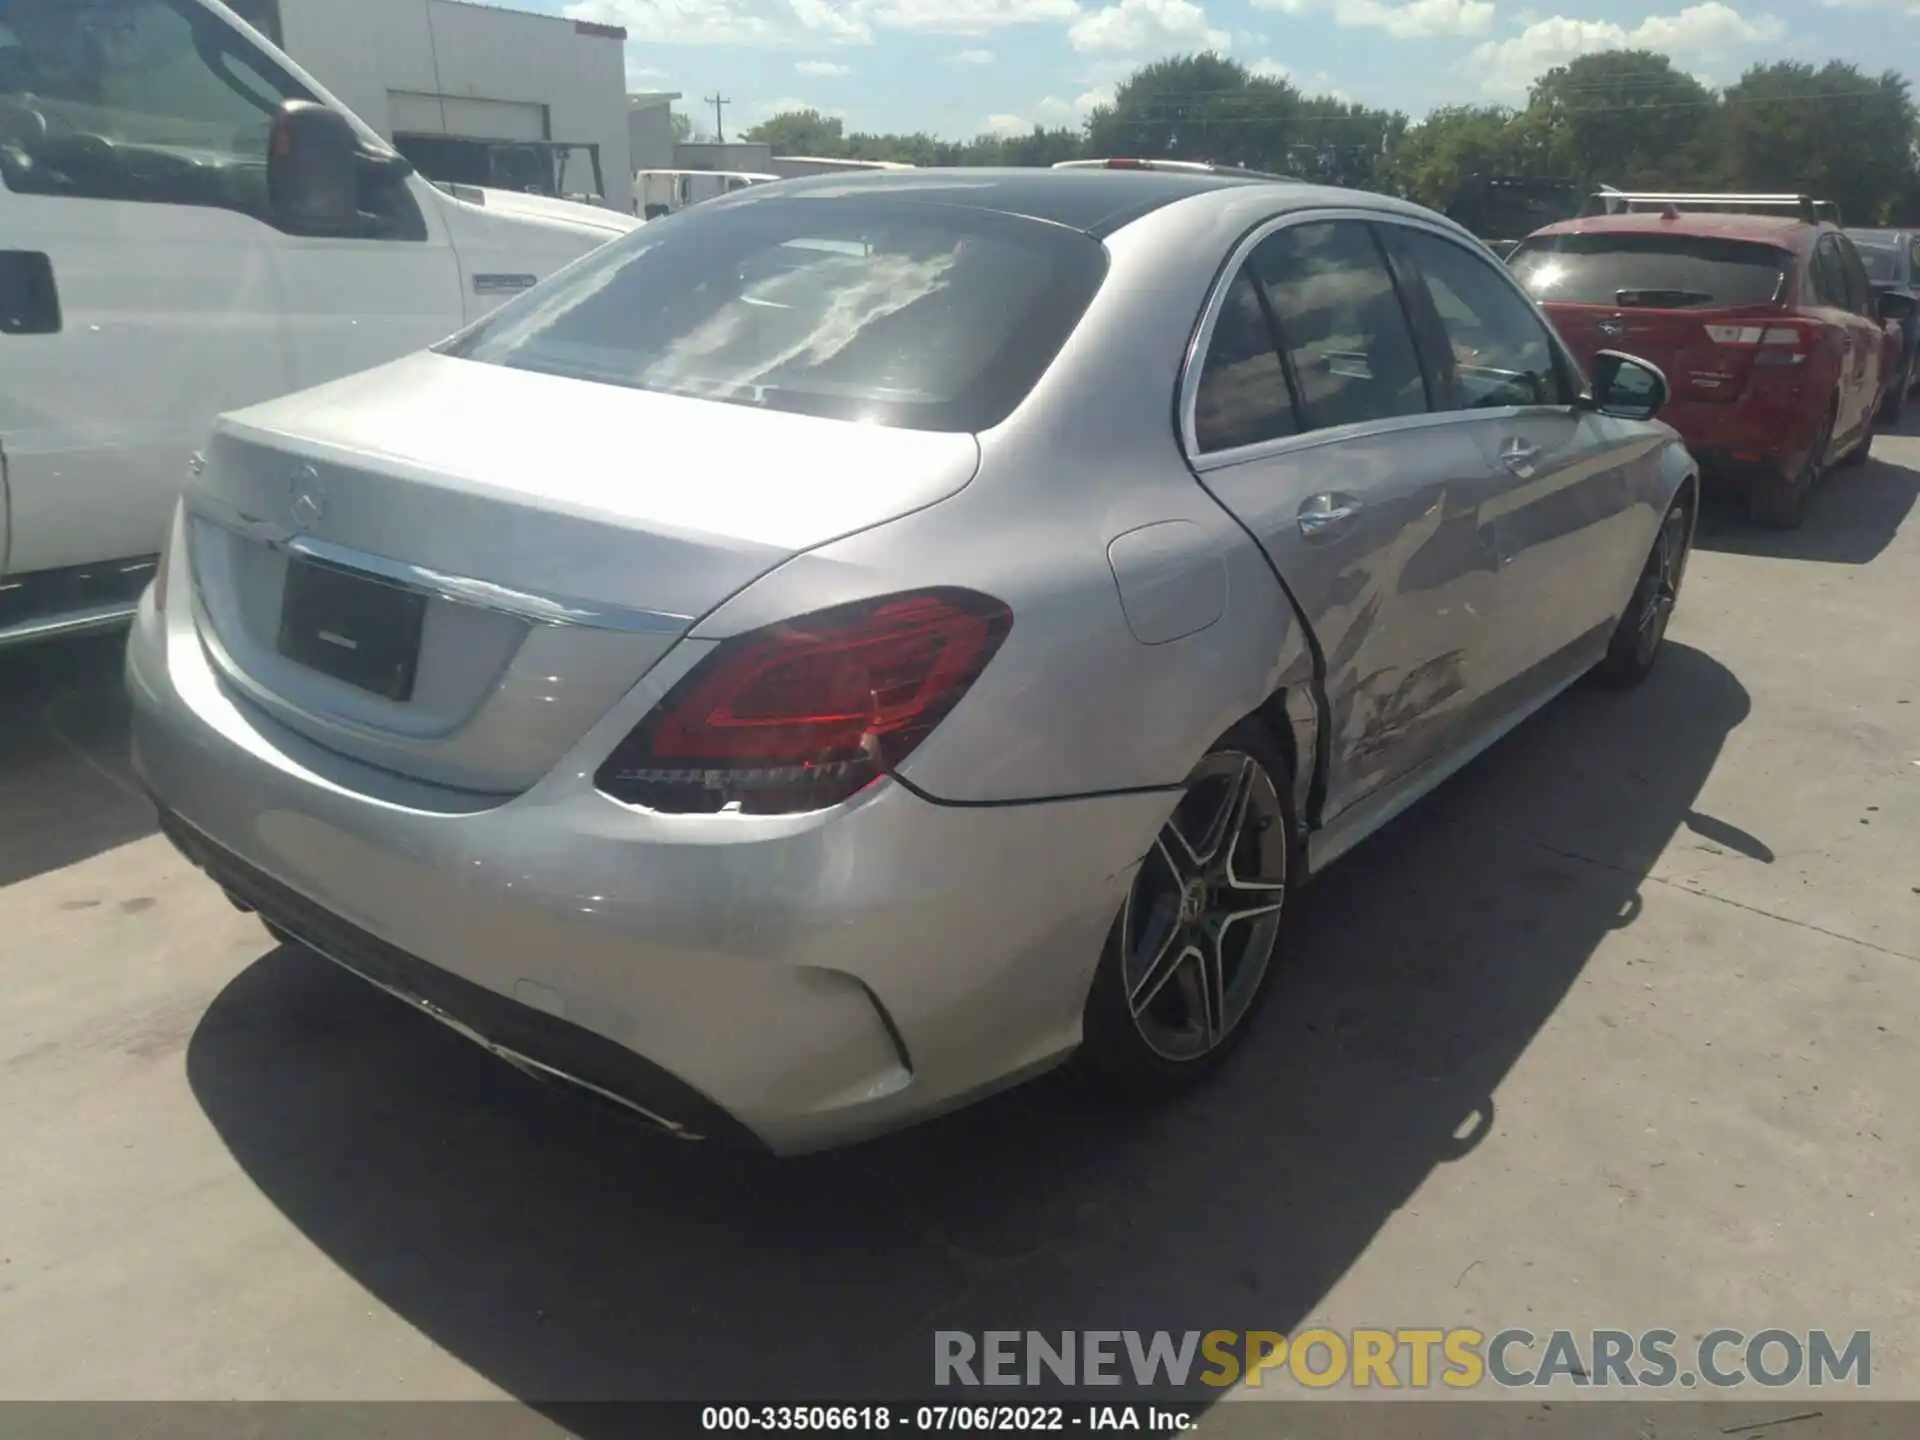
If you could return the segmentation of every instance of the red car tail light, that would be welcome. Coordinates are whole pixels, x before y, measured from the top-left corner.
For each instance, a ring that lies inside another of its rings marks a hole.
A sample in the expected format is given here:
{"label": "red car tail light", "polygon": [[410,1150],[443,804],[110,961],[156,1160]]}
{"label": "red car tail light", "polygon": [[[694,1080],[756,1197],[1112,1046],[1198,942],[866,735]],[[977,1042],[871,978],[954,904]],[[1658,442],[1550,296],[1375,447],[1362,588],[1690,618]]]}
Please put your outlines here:
{"label": "red car tail light", "polygon": [[826,808],[850,797],[904,761],[964,696],[1008,634],[1013,619],[1005,604],[973,592],[944,589],[890,596],[826,610],[724,642],[690,671],[602,766],[596,786],[617,799],[673,813],[713,813],[734,807],[747,814],[791,813]]}
{"label": "red car tail light", "polygon": [[1709,338],[1719,345],[1731,348],[1755,350],[1754,364],[1767,366],[1792,366],[1802,364],[1818,342],[1820,332],[1817,325],[1793,322],[1763,325],[1709,325],[1705,327]]}

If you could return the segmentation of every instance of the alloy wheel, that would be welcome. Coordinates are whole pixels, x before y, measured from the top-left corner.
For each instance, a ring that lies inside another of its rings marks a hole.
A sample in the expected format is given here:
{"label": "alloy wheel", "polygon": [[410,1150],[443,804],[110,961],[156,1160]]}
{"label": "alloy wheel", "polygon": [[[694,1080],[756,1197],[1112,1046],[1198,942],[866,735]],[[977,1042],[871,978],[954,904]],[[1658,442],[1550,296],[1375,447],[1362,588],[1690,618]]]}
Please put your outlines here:
{"label": "alloy wheel", "polygon": [[1683,507],[1675,506],[1667,512],[1642,578],[1638,607],[1636,653],[1643,662],[1650,660],[1663,639],[1676,604],[1687,558],[1687,513]]}
{"label": "alloy wheel", "polygon": [[1252,1007],[1277,942],[1288,881],[1284,809],[1270,773],[1256,758],[1223,749],[1208,757],[1190,780],[1187,792],[1142,865],[1121,916],[1121,973],[1127,1005],[1141,1038],[1162,1059],[1179,1062],[1199,1060],[1220,1047]]}

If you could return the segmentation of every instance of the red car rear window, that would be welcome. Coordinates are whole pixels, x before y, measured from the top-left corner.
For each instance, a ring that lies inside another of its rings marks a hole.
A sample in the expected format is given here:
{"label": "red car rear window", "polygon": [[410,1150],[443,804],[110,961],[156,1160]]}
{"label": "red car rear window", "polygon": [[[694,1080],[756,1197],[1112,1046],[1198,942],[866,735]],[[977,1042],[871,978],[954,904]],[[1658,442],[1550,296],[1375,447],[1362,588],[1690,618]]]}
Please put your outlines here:
{"label": "red car rear window", "polygon": [[1509,264],[1528,291],[1539,301],[1610,306],[1644,305],[1659,308],[1718,308],[1769,304],[1784,294],[1786,272],[1795,259],[1790,252],[1760,243],[1680,234],[1602,232],[1529,238],[1509,256]]}

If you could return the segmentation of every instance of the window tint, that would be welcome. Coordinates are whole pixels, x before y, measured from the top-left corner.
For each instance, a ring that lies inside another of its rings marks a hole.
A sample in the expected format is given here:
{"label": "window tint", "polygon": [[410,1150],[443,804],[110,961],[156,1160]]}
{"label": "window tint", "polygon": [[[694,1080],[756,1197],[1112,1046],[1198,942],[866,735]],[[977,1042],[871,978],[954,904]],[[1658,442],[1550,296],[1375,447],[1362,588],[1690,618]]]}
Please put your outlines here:
{"label": "window tint", "polygon": [[[267,180],[268,141],[275,113],[284,100],[313,98],[265,54],[193,0],[0,0],[0,183],[21,194],[225,208],[273,223]],[[396,177],[368,175],[360,202],[372,235],[423,240],[426,233],[416,204]],[[271,7],[255,6],[261,19],[272,19]]]}
{"label": "window tint", "polygon": [[1507,279],[1462,246],[1428,232],[1395,227],[1393,239],[1412,260],[1440,318],[1450,348],[1460,408],[1569,403],[1545,325]]}
{"label": "window tint", "polygon": [[1256,249],[1250,263],[1269,296],[1299,385],[1304,424],[1317,428],[1419,413],[1429,408],[1424,378],[1403,311],[1382,254],[1368,226],[1360,222],[1336,221],[1291,226],[1275,233]]}
{"label": "window tint", "polygon": [[1856,314],[1867,315],[1872,308],[1872,293],[1870,281],[1851,243],[1843,236],[1834,236],[1832,241],[1840,262],[1846,308]]}
{"label": "window tint", "polygon": [[1855,240],[1853,245],[1871,281],[1892,282],[1898,278],[1900,255],[1899,248],[1890,241]]}
{"label": "window tint", "polygon": [[597,251],[555,284],[531,291],[440,348],[447,355],[590,381],[759,407],[931,430],[968,431],[986,428],[1005,418],[1050,365],[1105,276],[1106,251],[1099,242],[1074,230],[995,212],[848,196],[788,197],[768,187],[694,205]]}
{"label": "window tint", "polygon": [[1592,233],[1542,236],[1522,243],[1507,262],[1528,292],[1539,302],[1610,306],[1646,305],[1657,308],[1726,307],[1766,304],[1778,298],[1792,255],[1769,245],[1700,236],[1601,231]]}
{"label": "window tint", "polygon": [[1916,278],[1920,278],[1920,241],[1910,242],[1908,253],[1909,277],[1909,284]]}
{"label": "window tint", "polygon": [[1837,252],[1830,237],[1823,237],[1818,243],[1813,259],[1811,274],[1813,285],[1813,302],[1818,305],[1836,308],[1846,308],[1846,287]]}
{"label": "window tint", "polygon": [[1260,297],[1250,272],[1244,268],[1231,286],[1218,317],[1199,380],[1194,419],[1197,448],[1202,453],[1216,452],[1296,433],[1298,427],[1291,397]]}

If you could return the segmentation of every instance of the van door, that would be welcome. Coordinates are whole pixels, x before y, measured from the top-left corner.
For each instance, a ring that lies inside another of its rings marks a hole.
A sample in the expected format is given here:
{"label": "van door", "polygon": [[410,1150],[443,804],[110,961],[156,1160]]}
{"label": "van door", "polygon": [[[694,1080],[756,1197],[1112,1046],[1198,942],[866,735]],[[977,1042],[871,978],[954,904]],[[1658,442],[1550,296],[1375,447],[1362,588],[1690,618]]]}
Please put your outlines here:
{"label": "van door", "polygon": [[0,237],[24,321],[0,334],[0,445],[6,450],[12,521],[7,570],[15,575],[156,553],[170,508],[217,411],[281,394],[291,382],[267,212],[266,146],[273,111],[297,86],[226,23],[190,0],[0,0]]}

